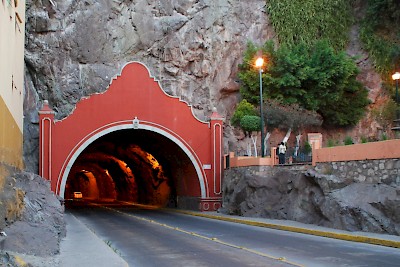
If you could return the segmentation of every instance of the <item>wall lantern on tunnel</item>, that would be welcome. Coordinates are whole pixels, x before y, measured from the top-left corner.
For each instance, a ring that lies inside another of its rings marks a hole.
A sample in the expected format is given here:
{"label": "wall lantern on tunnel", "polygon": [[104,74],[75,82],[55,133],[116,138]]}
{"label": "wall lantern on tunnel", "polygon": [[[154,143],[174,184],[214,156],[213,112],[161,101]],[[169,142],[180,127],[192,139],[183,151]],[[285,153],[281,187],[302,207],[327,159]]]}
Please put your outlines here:
{"label": "wall lantern on tunnel", "polygon": [[139,127],[139,121],[137,117],[135,117],[135,119],[133,121],[133,129],[138,129]]}
{"label": "wall lantern on tunnel", "polygon": [[256,60],[255,65],[259,70],[259,74],[260,86],[259,84],[260,90],[260,106],[261,128],[261,157],[264,157],[264,133],[263,112],[263,96],[262,91],[263,93],[262,84],[262,74],[263,70],[262,68],[264,64],[264,60],[262,57],[258,57]]}

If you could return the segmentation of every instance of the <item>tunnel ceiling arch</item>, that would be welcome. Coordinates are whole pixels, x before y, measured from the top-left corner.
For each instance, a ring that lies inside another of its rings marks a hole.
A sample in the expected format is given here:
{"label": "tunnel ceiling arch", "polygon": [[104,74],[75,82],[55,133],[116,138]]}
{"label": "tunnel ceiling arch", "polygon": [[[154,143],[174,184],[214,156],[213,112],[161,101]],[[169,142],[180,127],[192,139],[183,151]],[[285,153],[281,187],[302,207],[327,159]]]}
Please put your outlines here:
{"label": "tunnel ceiling arch", "polygon": [[[40,150],[39,169],[40,175],[50,180],[52,190],[64,198],[68,177],[79,157],[91,149],[98,139],[121,135],[126,136],[134,136],[135,141],[129,141],[131,145],[137,142],[162,158],[165,164],[172,165],[170,172],[175,183],[184,183],[186,189],[178,188],[181,208],[194,208],[202,210],[217,210],[221,204],[222,162],[222,118],[214,111],[209,121],[201,121],[194,116],[190,105],[176,97],[172,97],[164,92],[157,81],[151,76],[147,67],[138,62],[131,62],[123,67],[121,74],[114,78],[105,92],[101,94],[96,94],[80,101],[77,105],[73,113],[63,120],[55,121],[54,114],[46,100],[39,113],[40,119]],[[184,175],[177,171],[182,168],[175,162],[167,160],[177,155],[181,155],[181,160],[186,162],[185,166],[190,165]],[[143,135],[147,137],[153,144],[147,144]],[[81,174],[86,179],[92,179],[86,173]],[[169,144],[167,148],[163,148],[163,144]]]}

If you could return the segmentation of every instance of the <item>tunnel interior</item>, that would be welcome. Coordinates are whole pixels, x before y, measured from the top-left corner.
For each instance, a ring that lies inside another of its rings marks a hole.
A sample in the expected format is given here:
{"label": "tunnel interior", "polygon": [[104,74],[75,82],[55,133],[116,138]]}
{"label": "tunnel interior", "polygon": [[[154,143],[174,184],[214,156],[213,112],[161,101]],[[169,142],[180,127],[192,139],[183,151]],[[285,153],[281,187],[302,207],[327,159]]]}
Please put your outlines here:
{"label": "tunnel interior", "polygon": [[77,158],[69,172],[65,187],[65,199],[74,199],[74,192],[81,192],[83,200],[92,201],[122,201],[162,207],[177,207],[179,200],[187,196],[200,196],[200,188],[197,174],[192,162],[183,150],[177,144],[161,134],[152,131],[140,129],[129,129],[112,132],[99,138],[90,144]]}

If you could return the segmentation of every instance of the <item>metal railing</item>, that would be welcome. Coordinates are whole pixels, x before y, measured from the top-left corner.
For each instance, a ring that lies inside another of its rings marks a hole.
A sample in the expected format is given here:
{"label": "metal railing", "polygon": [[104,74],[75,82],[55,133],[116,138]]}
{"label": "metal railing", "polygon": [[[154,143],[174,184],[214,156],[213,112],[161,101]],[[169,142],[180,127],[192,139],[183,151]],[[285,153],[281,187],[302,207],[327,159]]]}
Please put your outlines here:
{"label": "metal railing", "polygon": [[312,153],[307,152],[303,149],[300,148],[298,151],[297,155],[295,155],[295,148],[290,147],[290,148],[287,149],[285,156],[285,164],[300,164],[311,163],[312,161]]}
{"label": "metal railing", "polygon": [[[299,149],[297,155],[295,155],[295,148],[293,147],[289,147],[286,152],[285,157],[285,164],[308,164],[312,162],[312,153],[306,151],[302,148]],[[237,156],[248,156],[245,150],[239,150],[234,154]],[[270,152],[271,151],[267,150],[266,157],[271,157]],[[229,157],[230,156],[226,157],[229,158]]]}

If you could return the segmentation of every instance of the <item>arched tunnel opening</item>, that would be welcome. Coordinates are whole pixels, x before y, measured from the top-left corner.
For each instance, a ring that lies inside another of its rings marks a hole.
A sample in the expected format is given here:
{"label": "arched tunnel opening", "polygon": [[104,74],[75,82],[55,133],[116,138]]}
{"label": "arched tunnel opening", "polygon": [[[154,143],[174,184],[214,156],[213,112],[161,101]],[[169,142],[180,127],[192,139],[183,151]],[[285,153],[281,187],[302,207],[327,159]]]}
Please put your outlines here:
{"label": "arched tunnel opening", "polygon": [[109,133],[92,142],[78,157],[69,172],[65,187],[64,199],[74,199],[74,192],[81,192],[83,200],[106,202],[119,201],[163,207],[179,207],[179,202],[201,195],[199,180],[193,164],[185,152],[174,142],[168,138],[156,132],[140,129],[126,129]]}

